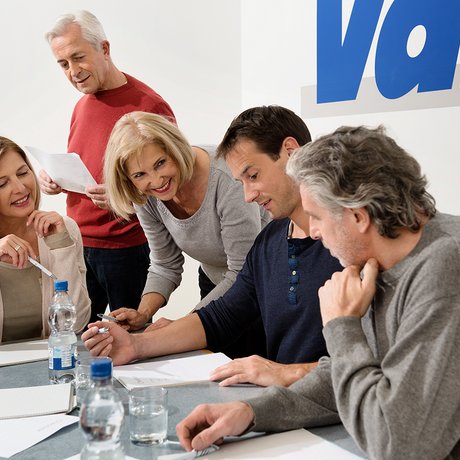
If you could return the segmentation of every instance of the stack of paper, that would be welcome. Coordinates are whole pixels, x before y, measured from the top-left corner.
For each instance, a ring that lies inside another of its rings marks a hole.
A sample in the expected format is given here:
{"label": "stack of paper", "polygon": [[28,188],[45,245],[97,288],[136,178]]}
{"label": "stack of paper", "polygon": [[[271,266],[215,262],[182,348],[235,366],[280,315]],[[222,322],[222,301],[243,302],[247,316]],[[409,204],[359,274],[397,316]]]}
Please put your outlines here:
{"label": "stack of paper", "polygon": [[17,418],[62,413],[66,413],[72,410],[74,406],[74,397],[71,382],[64,384],[50,385],[16,388],[0,389],[0,419]]}
{"label": "stack of paper", "polygon": [[210,353],[197,356],[162,361],[144,362],[114,367],[113,376],[123,385],[129,390],[134,387],[149,386],[169,386],[208,381],[210,373],[216,368],[231,361],[232,360],[222,353]]}

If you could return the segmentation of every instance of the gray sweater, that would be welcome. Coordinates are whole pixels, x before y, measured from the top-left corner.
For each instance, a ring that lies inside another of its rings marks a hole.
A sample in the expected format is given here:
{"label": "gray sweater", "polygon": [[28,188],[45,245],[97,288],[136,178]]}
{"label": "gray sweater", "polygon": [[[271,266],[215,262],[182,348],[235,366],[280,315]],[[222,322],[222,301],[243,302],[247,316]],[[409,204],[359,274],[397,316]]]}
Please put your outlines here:
{"label": "gray sweater", "polygon": [[347,430],[364,452],[374,459],[460,459],[460,217],[439,214],[425,225],[420,242],[405,259],[392,268],[380,274],[375,298],[367,313],[361,320],[353,317],[336,318],[328,323],[323,330],[330,358],[321,358],[318,368],[288,388],[271,387],[264,396],[248,401],[256,414],[254,431],[277,431],[342,422]]}
{"label": "gray sweater", "polygon": [[157,292],[164,296],[167,302],[172,292],[180,285],[184,261],[183,252],[198,261],[206,274],[216,286],[195,308],[198,309],[223,295],[233,283],[242,267],[246,256],[260,230],[269,222],[269,215],[255,203],[245,203],[242,184],[234,180],[224,160],[215,160],[215,147],[207,146],[199,146],[209,153],[211,161],[207,193],[199,210],[188,219],[179,219],[173,216],[166,206],[158,199],[150,197],[144,206],[136,208],[137,215],[147,237],[150,249],[150,266],[144,293]]}

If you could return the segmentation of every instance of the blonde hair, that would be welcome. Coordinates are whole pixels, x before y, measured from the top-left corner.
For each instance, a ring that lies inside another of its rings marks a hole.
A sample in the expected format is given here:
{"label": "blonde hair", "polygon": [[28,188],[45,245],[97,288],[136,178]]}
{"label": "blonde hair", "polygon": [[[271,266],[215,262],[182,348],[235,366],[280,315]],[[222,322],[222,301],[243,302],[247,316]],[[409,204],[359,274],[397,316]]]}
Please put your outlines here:
{"label": "blonde hair", "polygon": [[36,186],[36,194],[34,203],[34,207],[36,210],[39,208],[41,196],[40,189],[37,177],[33,168],[24,150],[17,144],[11,140],[5,137],[0,136],[0,157],[5,154],[9,151],[13,151],[19,154],[26,164],[32,173],[34,177]]}
{"label": "blonde hair", "polygon": [[145,146],[152,144],[159,145],[175,163],[179,169],[178,187],[190,180],[193,174],[195,155],[191,146],[176,126],[160,115],[137,111],[126,114],[119,119],[112,130],[105,153],[104,168],[104,177],[108,199],[112,210],[120,217],[127,219],[135,212],[133,204],[142,205],[146,203],[147,198],[133,183],[129,177],[126,164],[129,159],[140,156]]}

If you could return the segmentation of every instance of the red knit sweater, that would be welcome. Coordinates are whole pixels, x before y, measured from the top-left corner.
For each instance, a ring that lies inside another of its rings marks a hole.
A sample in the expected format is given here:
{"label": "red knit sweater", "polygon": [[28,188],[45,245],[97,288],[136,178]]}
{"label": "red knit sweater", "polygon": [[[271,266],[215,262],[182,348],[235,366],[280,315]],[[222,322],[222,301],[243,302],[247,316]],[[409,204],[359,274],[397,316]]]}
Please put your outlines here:
{"label": "red knit sweater", "polygon": [[[165,116],[175,123],[175,117],[169,105],[164,101],[162,97],[146,85],[125,73],[128,80],[126,84],[118,88],[99,92],[83,96],[76,105],[72,116],[68,146],[68,151],[78,153],[98,184],[102,182],[104,153],[110,134],[115,123],[122,115],[137,110],[154,113]],[[67,214],[77,222],[81,232],[84,246],[96,248],[123,248],[136,246],[144,243],[146,239],[138,221],[135,217],[129,222],[123,221],[115,217],[112,212],[98,207],[85,195],[69,191],[67,198]]]}

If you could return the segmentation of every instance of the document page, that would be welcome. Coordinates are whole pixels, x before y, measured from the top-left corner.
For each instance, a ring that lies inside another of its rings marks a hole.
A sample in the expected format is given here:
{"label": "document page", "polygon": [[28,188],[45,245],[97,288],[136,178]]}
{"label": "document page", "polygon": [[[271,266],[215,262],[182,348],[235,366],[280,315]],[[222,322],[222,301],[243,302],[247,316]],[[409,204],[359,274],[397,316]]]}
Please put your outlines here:
{"label": "document page", "polygon": [[0,389],[0,419],[18,418],[69,412],[74,407],[74,396],[71,382],[66,384],[50,385],[14,388]]}
{"label": "document page", "polygon": [[75,153],[63,153],[51,154],[34,147],[28,146],[24,148],[39,162],[41,166],[56,183],[66,190],[85,194],[85,186],[98,185],[82,161],[79,155]]}
{"label": "document page", "polygon": [[[78,454],[71,457],[69,457],[65,460],[80,460],[81,457],[80,454]],[[125,460],[139,460],[135,458],[130,456],[125,456]]]}
{"label": "document page", "polygon": [[[336,460],[357,460],[361,458],[310,432],[304,429],[300,429],[264,436],[259,436],[248,439],[236,440],[229,443],[225,443],[221,445],[219,450],[205,457],[214,460],[303,460],[307,459]],[[158,456],[158,460],[190,460],[190,453],[184,454],[175,454]]]}
{"label": "document page", "polygon": [[0,367],[10,365],[44,360],[48,359],[48,348],[47,339],[42,340],[37,340],[31,341],[10,343],[2,345],[0,345]]}
{"label": "document page", "polygon": [[134,387],[147,386],[168,386],[207,381],[209,380],[209,374],[216,368],[231,361],[232,360],[222,353],[208,353],[202,355],[161,361],[143,362],[120,366],[115,366],[113,370],[113,376],[123,385],[129,390]]}
{"label": "document page", "polygon": [[8,458],[34,445],[50,436],[64,427],[78,422],[78,417],[74,416],[59,414],[50,415],[35,417],[0,420],[0,457],[4,457]]}

